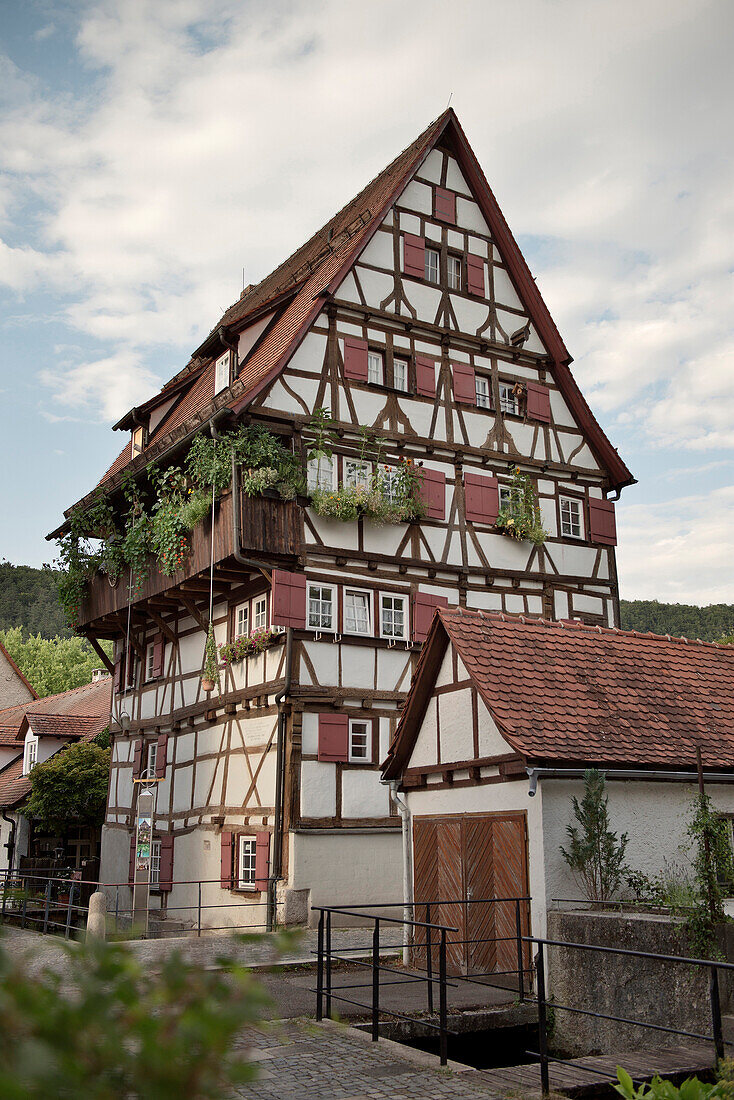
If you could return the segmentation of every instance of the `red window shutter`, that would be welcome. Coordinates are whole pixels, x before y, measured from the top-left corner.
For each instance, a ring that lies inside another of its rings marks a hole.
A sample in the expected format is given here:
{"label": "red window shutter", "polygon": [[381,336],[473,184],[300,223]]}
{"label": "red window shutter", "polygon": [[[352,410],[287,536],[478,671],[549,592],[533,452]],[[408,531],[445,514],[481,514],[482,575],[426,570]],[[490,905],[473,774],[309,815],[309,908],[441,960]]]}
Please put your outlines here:
{"label": "red window shutter", "polygon": [[484,273],[485,263],[482,257],[469,253],[467,256],[467,286],[469,293],[484,298],[485,296],[485,275]]}
{"label": "red window shutter", "polygon": [[221,887],[227,889],[231,888],[233,879],[233,834],[230,832],[221,832],[221,839],[220,877]]}
{"label": "red window shutter", "polygon": [[349,752],[349,722],[347,714],[320,714],[318,732],[318,760],[326,762],[343,762],[348,760]]}
{"label": "red window shutter", "polygon": [[412,621],[413,625],[413,640],[421,642],[425,640],[429,632],[436,608],[441,607],[448,607],[448,598],[418,591],[414,596]]}
{"label": "red window shutter", "polygon": [[142,738],[137,741],[135,745],[133,767],[133,778],[139,778],[142,771],[143,749],[144,747]]}
{"label": "red window shutter", "polygon": [[130,839],[129,866],[129,883],[134,886],[135,876],[136,837],[135,829],[134,829]]}
{"label": "red window shutter", "polygon": [[164,641],[163,635],[159,633],[154,640],[152,677],[160,677],[163,673]]}
{"label": "red window shutter", "polygon": [[264,891],[267,889],[270,870],[270,860],[269,856],[270,844],[270,833],[266,832],[256,833],[255,883],[255,889],[259,891]]}
{"label": "red window shutter", "polygon": [[527,413],[528,417],[550,424],[550,396],[548,388],[539,384],[531,382],[526,382],[527,400]]}
{"label": "red window shutter", "polygon": [[306,578],[305,574],[290,573],[282,570],[273,569],[272,577],[271,623],[275,625],[286,627],[305,628],[306,620]]}
{"label": "red window shutter", "polygon": [[589,518],[589,532],[591,541],[600,544],[613,546],[617,545],[615,507],[612,501],[602,499],[590,498],[588,510]]}
{"label": "red window shutter", "polygon": [[156,766],[156,778],[164,778],[166,773],[167,759],[167,750],[168,734],[160,734],[157,739]]}
{"label": "red window shutter", "polygon": [[418,236],[406,233],[404,235],[403,270],[405,274],[421,279],[425,279],[425,240]]}
{"label": "red window shutter", "polygon": [[368,346],[366,341],[350,337],[344,337],[344,372],[346,377],[356,380],[366,382],[368,377]]}
{"label": "red window shutter", "polygon": [[445,475],[442,471],[438,471],[421,467],[420,498],[427,508],[427,518],[445,520]]}
{"label": "red window shutter", "polygon": [[159,881],[159,888],[161,892],[167,892],[171,891],[173,883],[173,836],[168,835],[161,837]]}
{"label": "red window shutter", "polygon": [[435,360],[428,356],[420,354],[416,354],[415,358],[416,380],[416,389],[418,394],[430,397],[435,397],[436,389],[436,367]]}
{"label": "red window shutter", "polygon": [[456,219],[456,193],[437,186],[434,193],[434,216],[438,219],[455,225]]}
{"label": "red window shutter", "polygon": [[476,398],[475,375],[474,369],[468,364],[460,363],[452,363],[453,392],[455,401],[467,404],[476,404]]}
{"label": "red window shutter", "polygon": [[499,509],[499,499],[498,478],[490,476],[465,473],[464,478],[465,502],[465,516],[468,521],[492,524],[496,521]]}

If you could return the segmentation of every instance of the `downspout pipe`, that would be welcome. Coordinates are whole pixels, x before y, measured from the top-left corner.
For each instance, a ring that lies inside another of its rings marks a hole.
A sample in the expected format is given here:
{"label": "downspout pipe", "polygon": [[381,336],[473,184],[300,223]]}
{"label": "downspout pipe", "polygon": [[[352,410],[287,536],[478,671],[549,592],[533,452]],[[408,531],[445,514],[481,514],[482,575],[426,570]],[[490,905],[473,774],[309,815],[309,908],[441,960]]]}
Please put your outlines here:
{"label": "downspout pipe", "polygon": [[0,815],[10,826],[10,832],[8,840],[5,844],[8,854],[8,872],[12,872],[13,868],[15,850],[16,846],[16,834],[17,824],[15,820],[7,815],[4,806]]}
{"label": "downspout pipe", "polygon": [[[399,780],[390,780],[389,789],[396,804],[401,817],[403,854],[403,896],[404,900],[403,915],[404,921],[410,922],[414,920],[413,895],[413,884],[411,830],[411,817],[409,807],[406,800],[400,796],[398,792]],[[410,923],[406,923],[403,950],[403,962],[406,967],[410,965],[410,943],[412,939],[412,927]]]}
{"label": "downspout pipe", "polygon": [[293,650],[293,628],[288,626],[286,638],[285,675],[284,687],[275,695],[275,702],[278,709],[278,720],[276,754],[276,782],[274,814],[273,852],[268,887],[267,927],[270,932],[276,924],[277,884],[282,874],[282,847],[284,831],[285,746],[287,719],[285,704],[291,690]]}
{"label": "downspout pipe", "polygon": [[225,326],[220,326],[217,334],[220,341],[225,348],[232,350],[235,354],[235,365],[238,365],[237,358],[238,360],[238,344],[230,341],[227,336],[227,330]]}
{"label": "downspout pipe", "polygon": [[[655,769],[657,770],[600,768],[600,773],[607,779],[616,780],[669,780],[691,782],[698,782],[698,771],[678,771],[670,769]],[[526,769],[529,780],[528,796],[532,797],[536,794],[539,778],[555,779],[572,779],[583,778],[588,769],[580,768],[571,768],[529,767]],[[734,772],[712,772],[706,771],[705,775],[706,781],[734,783]]]}

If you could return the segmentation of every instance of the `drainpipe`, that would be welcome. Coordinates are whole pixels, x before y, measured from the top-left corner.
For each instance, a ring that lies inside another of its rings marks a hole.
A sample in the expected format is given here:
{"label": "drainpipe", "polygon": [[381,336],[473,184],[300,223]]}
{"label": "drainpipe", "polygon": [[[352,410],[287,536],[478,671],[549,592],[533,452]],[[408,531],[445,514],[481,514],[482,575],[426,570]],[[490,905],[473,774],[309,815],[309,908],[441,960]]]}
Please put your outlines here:
{"label": "drainpipe", "polygon": [[[403,852],[403,895],[404,899],[403,918],[406,922],[410,922],[414,919],[413,892],[412,853],[410,830],[410,811],[407,803],[398,793],[399,780],[390,780],[389,787],[393,798],[398,808],[401,817]],[[409,944],[412,939],[412,926],[408,923],[405,927],[406,937],[403,948],[403,962],[406,967],[410,964],[410,951]]]}
{"label": "drainpipe", "polygon": [[[672,780],[690,782],[698,782],[698,771],[680,771],[661,769],[652,770],[636,769],[610,769],[600,768],[599,770],[606,779],[631,780]],[[560,779],[584,778],[587,768],[570,768],[530,767],[526,769],[529,780],[528,794],[532,798],[536,793],[539,778]],[[734,782],[734,772],[710,772],[706,771],[706,780],[712,782]]]}
{"label": "drainpipe", "polygon": [[293,628],[288,626],[286,640],[285,681],[284,686],[275,696],[275,702],[278,707],[278,722],[276,756],[276,783],[274,813],[273,855],[268,887],[267,928],[271,932],[275,924],[277,883],[282,873],[282,850],[284,810],[285,760],[286,715],[284,704],[290,692],[292,675],[293,635]]}
{"label": "drainpipe", "polygon": [[218,330],[218,337],[223,346],[231,350],[235,353],[235,365],[238,365],[238,344],[229,341],[226,334],[226,326],[220,326]]}
{"label": "drainpipe", "polygon": [[4,807],[0,815],[11,827],[8,840],[5,845],[8,852],[8,872],[12,872],[13,866],[16,843],[15,839],[17,824],[13,818],[8,817]]}

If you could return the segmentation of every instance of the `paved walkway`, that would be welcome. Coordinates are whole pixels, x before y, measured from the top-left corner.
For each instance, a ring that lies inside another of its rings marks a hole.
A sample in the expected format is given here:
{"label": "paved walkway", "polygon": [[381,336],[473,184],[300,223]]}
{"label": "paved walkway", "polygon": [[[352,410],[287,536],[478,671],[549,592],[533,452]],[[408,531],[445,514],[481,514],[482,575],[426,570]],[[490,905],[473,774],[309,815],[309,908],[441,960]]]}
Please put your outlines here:
{"label": "paved walkway", "polygon": [[238,1044],[257,1065],[259,1075],[256,1081],[237,1090],[236,1095],[247,1100],[402,1100],[485,1100],[503,1095],[481,1081],[476,1071],[450,1063],[446,1069],[440,1069],[437,1057],[385,1040],[373,1043],[368,1036],[343,1026],[326,1021],[321,1025],[302,1020],[291,1020],[285,1023],[243,1032]]}

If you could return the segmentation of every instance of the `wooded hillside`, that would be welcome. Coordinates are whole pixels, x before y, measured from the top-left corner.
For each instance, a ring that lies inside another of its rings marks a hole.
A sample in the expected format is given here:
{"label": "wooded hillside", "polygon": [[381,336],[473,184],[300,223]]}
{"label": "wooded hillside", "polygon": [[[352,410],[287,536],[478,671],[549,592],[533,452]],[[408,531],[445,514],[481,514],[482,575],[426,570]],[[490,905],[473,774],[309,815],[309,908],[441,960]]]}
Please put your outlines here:
{"label": "wooded hillside", "polygon": [[630,601],[620,600],[621,626],[626,629],[711,641],[717,641],[726,636],[734,635],[734,605],[718,604],[701,607],[693,605],[664,603],[656,601]]}
{"label": "wooded hillside", "polygon": [[44,639],[58,636],[71,637],[72,632],[67,625],[57,592],[57,572],[50,568],[39,569],[23,565],[15,565],[3,560],[0,564],[0,631],[22,626],[26,634],[40,634]]}

